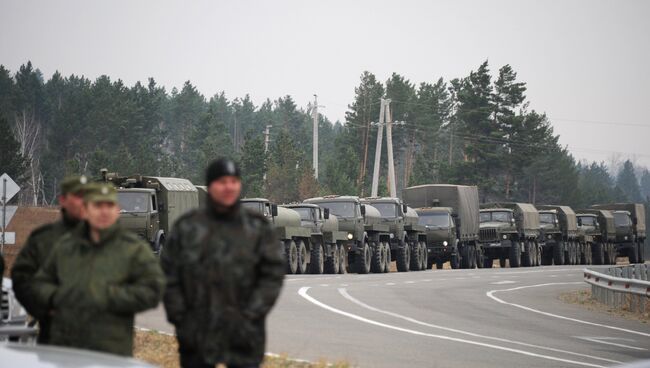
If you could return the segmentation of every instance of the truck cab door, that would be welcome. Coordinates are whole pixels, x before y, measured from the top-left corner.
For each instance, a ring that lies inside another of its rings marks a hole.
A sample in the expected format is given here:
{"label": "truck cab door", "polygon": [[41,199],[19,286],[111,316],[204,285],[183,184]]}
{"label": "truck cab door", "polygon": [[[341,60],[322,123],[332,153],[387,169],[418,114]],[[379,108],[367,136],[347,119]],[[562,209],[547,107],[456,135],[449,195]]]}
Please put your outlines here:
{"label": "truck cab door", "polygon": [[151,224],[150,222],[151,230],[149,240],[153,238],[160,228],[160,218],[159,207],[158,209],[159,204],[156,195],[152,193],[150,197],[150,206],[151,210],[150,217]]}

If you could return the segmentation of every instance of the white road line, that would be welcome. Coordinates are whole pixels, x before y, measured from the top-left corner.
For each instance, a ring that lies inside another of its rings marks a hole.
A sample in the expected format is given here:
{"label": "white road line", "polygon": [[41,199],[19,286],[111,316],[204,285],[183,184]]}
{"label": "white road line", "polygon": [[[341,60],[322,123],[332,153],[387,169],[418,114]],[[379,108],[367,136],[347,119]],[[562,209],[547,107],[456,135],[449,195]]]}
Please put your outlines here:
{"label": "white road line", "polygon": [[431,334],[387,324],[372,320],[358,315],[343,311],[321,302],[307,294],[310,287],[303,287],[299,289],[298,294],[305,299],[315,305],[334,313],[339,314],[358,321],[377,326],[414,335],[434,338],[462,343],[500,350],[543,359],[584,366],[593,367],[604,368],[604,366],[578,361],[569,360],[551,356],[539,354],[527,351],[496,345],[442,335]]}
{"label": "white road line", "polygon": [[421,321],[392,312],[383,310],[369,305],[353,297],[343,288],[339,288],[338,291],[343,297],[360,306],[375,312],[384,314],[420,325],[475,337],[497,341],[504,342],[511,344],[535,348],[539,349],[563,353],[569,355],[579,356],[612,363],[621,363],[623,362],[604,358],[596,357],[592,355],[583,354],[549,347],[526,343],[519,341],[485,335],[443,326],[433,324]]}
{"label": "white road line", "polygon": [[385,284],[388,286],[392,286],[396,284],[394,283],[390,282]]}
{"label": "white road line", "polygon": [[646,333],[614,326],[606,325],[563,316],[547,312],[542,311],[521,305],[507,302],[493,295],[498,292],[507,292],[530,288],[558,285],[566,285],[579,284],[584,285],[584,282],[565,282],[563,283],[550,283],[522,286],[508,289],[492,290],[485,293],[490,298],[502,304],[508,305],[532,312],[547,316],[570,321],[605,328],[650,337],[650,333]]}
{"label": "white road line", "polygon": [[516,283],[516,281],[506,280],[503,281],[493,282],[490,284],[496,285],[509,284]]}
{"label": "white road line", "polygon": [[598,343],[631,349],[635,350],[646,351],[647,349],[639,347],[622,344],[612,342],[607,340],[612,340],[621,341],[619,340],[628,341],[635,341],[630,339],[613,338],[607,337],[597,337],[573,336],[576,338],[593,342]]}
{"label": "white road line", "polygon": [[403,283],[408,284],[413,284],[416,282],[414,281],[406,281]]}

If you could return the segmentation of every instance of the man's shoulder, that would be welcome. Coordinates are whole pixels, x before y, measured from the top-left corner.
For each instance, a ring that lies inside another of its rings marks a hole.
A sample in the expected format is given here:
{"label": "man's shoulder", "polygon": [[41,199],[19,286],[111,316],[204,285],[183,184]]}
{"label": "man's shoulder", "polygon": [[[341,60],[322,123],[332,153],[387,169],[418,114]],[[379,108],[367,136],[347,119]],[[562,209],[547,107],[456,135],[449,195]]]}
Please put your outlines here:
{"label": "man's shoulder", "polygon": [[57,230],[61,225],[60,221],[55,221],[57,222],[54,222],[42,225],[33,230],[30,235],[32,237],[38,237],[49,234],[52,232]]}

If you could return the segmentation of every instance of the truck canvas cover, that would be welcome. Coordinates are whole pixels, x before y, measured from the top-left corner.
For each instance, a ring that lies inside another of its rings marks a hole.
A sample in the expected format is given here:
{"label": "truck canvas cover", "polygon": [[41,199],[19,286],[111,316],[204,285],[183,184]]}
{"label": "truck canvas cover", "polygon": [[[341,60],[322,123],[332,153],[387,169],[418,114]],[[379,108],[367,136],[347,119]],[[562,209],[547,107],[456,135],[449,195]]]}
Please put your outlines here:
{"label": "truck canvas cover", "polygon": [[602,234],[608,239],[613,239],[616,233],[616,229],[613,215],[611,211],[602,209],[581,209],[576,211],[578,215],[579,214],[592,214],[598,216],[598,221],[602,233],[605,229],[605,234]]}
{"label": "truck canvas cover", "polygon": [[567,206],[553,205],[542,205],[537,207],[537,209],[542,210],[556,210],[558,215],[559,220],[561,229],[565,236],[575,236],[577,233],[577,219],[576,214],[571,208]]}
{"label": "truck canvas cover", "polygon": [[636,219],[636,223],[635,228],[637,236],[645,237],[646,232],[646,228],[645,209],[644,205],[639,203],[616,203],[612,204],[601,204],[593,205],[592,208],[599,209],[604,209],[614,211],[626,211],[630,212],[632,219]]}
{"label": "truck canvas cover", "polygon": [[470,240],[477,239],[479,231],[479,203],[478,190],[476,186],[467,186],[443,184],[429,184],[405,188],[402,192],[402,200],[409,206],[415,208],[438,207],[449,207],[453,210],[452,214],[458,216],[461,222],[461,240]]}
{"label": "truck canvas cover", "polygon": [[198,190],[189,180],[178,178],[152,177],[142,177],[142,180],[148,184],[159,183],[159,188],[158,192],[160,201],[159,206],[164,206],[165,210],[160,211],[161,228],[168,230],[172,228],[171,227],[179,217],[188,211],[198,207]]}

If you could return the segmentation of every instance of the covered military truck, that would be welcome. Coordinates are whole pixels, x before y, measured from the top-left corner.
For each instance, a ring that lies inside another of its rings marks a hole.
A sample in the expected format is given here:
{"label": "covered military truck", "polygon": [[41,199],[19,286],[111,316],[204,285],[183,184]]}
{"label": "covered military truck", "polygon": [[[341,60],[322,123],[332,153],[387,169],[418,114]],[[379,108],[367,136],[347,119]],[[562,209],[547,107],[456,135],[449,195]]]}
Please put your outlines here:
{"label": "covered military truck", "polygon": [[[360,201],[364,204],[370,205],[378,210],[380,214],[382,224],[388,225],[390,237],[390,257],[396,260],[396,268],[399,272],[425,270],[427,265],[426,258],[426,229],[418,224],[418,216],[416,212],[405,204],[398,198],[382,197],[380,198],[365,198]],[[373,259],[371,269],[375,272],[380,272],[381,266],[384,262],[380,259]]]}
{"label": "covered military truck", "polygon": [[109,173],[105,168],[101,172],[101,180],[112,183],[117,187],[118,199],[121,208],[119,222],[122,226],[136,233],[148,242],[156,254],[160,254],[170,230],[177,219],[186,212],[198,207],[197,189],[191,182],[185,179],[136,175],[130,176],[121,176],[116,173]]}
{"label": "covered military truck", "polygon": [[198,192],[197,191],[198,197],[198,202],[200,207],[204,207],[206,204],[208,200],[207,186],[205,186],[195,185],[196,188]]}
{"label": "covered military truck", "polygon": [[578,230],[578,236],[581,243],[590,244],[592,249],[592,263],[597,265],[612,264],[616,264],[616,249],[614,243],[616,239],[616,228],[612,212],[608,210],[586,209],[581,209],[576,211]]}
{"label": "covered military truck", "polygon": [[592,245],[587,242],[581,242],[578,236],[577,218],[575,213],[569,206],[549,205],[539,205],[535,207],[539,210],[540,226],[540,243],[542,244],[541,265],[547,265],[583,264],[591,264]]}
{"label": "covered military truck", "polygon": [[612,211],[616,228],[616,240],[615,240],[617,255],[623,257],[627,256],[630,263],[643,263],[645,260],[644,247],[646,236],[645,208],[643,204],[637,203],[616,203],[612,204],[598,204],[591,207],[597,209],[603,209]]}
{"label": "covered military truck", "polygon": [[527,267],[539,265],[541,261],[541,246],[539,242],[540,229],[538,212],[534,205],[526,203],[503,202],[505,203],[491,203],[481,205],[479,241],[486,260],[499,259],[501,267],[505,267],[506,259],[508,259],[511,267],[518,267],[523,266]]}
{"label": "covered military truck", "polygon": [[479,237],[479,202],[477,186],[468,186],[441,184],[428,184],[403,189],[402,197],[405,203],[414,208],[418,214],[418,223],[426,228],[427,265],[430,269],[435,262],[437,268],[441,268],[446,261],[450,261],[452,268],[484,266],[481,256],[481,250],[478,243]]}
{"label": "covered military truck", "polygon": [[298,204],[283,205],[282,207],[288,208],[297,212],[301,219],[301,226],[310,229],[311,233],[311,242],[312,246],[310,268],[311,272],[317,274],[327,273],[332,274],[340,273],[344,270],[340,265],[344,243],[347,239],[347,233],[340,231],[337,217],[329,213],[329,209],[324,209],[315,204],[302,203]]}
{"label": "covered military truck", "polygon": [[311,230],[301,226],[301,219],[299,214],[295,211],[291,209],[280,207],[264,198],[248,198],[240,200],[242,207],[256,212],[267,218],[272,224],[279,241],[282,243],[285,252],[286,266],[286,272],[289,274],[305,274],[315,271],[310,266],[312,259],[311,257],[313,250],[311,239]]}
{"label": "covered military truck", "polygon": [[330,213],[337,217],[339,224],[339,230],[346,232],[346,239],[343,249],[347,253],[340,265],[345,269],[349,266],[356,272],[364,274],[369,273],[373,267],[373,260],[379,263],[376,272],[389,272],[391,257],[389,226],[383,224],[378,210],[370,205],[363,205],[358,196],[345,196],[331,195],[329,196],[312,198],[304,201],[328,209]]}

